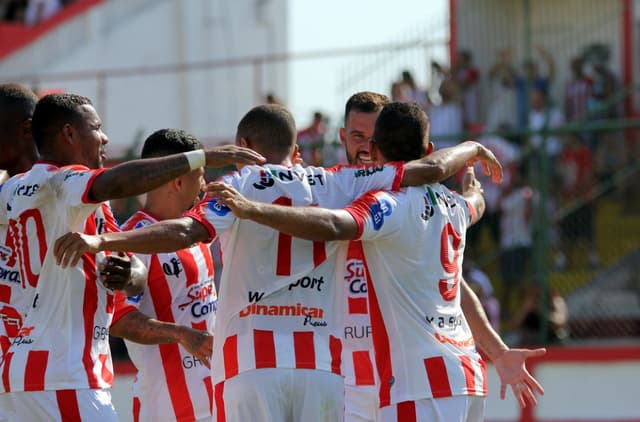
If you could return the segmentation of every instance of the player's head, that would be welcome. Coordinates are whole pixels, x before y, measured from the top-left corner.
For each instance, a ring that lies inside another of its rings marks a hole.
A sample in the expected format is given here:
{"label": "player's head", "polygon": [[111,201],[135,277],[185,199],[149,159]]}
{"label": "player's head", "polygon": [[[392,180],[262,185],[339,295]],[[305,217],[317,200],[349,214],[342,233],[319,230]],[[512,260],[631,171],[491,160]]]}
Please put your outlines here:
{"label": "player's head", "polygon": [[377,118],[372,144],[372,155],[378,163],[389,161],[407,161],[419,159],[431,150],[432,146],[428,139],[429,122],[428,118],[420,106],[415,103],[407,103],[393,102],[384,107]]}
{"label": "player's head", "polygon": [[242,118],[238,125],[236,135],[236,144],[242,146],[250,148],[260,153],[266,158],[268,163],[278,164],[290,158],[294,152],[297,134],[295,121],[292,115],[285,107],[275,104],[267,104],[254,107]]}
{"label": "player's head", "polygon": [[32,127],[34,140],[43,158],[55,161],[62,165],[75,164],[81,164],[91,168],[101,168],[105,157],[105,146],[108,141],[106,134],[102,130],[102,124],[101,120],[89,99],[80,95],[68,94],[50,94],[40,99],[37,104],[33,116]]}
{"label": "player's head", "polygon": [[[202,145],[195,135],[179,129],[160,129],[148,136],[143,146],[141,154],[141,158],[148,158],[161,157],[173,154],[182,153],[202,149]],[[178,203],[166,206],[178,205],[179,212],[183,212],[192,207],[197,200],[204,186],[204,168],[199,168],[177,178],[168,183],[161,188],[163,197],[159,200],[166,200],[166,194],[170,195]]]}
{"label": "player's head", "polygon": [[376,120],[383,107],[389,103],[389,98],[385,95],[366,91],[364,92],[359,92],[351,96],[347,102],[345,108],[344,127],[339,130],[340,139],[344,147],[349,164],[360,164],[371,162],[370,156],[369,141],[373,135]]}
{"label": "player's head", "polygon": [[37,158],[37,151],[33,140],[31,124],[31,120],[38,98],[31,90],[21,84],[0,84],[0,151],[0,169],[6,170],[10,176],[26,171],[30,168]]}

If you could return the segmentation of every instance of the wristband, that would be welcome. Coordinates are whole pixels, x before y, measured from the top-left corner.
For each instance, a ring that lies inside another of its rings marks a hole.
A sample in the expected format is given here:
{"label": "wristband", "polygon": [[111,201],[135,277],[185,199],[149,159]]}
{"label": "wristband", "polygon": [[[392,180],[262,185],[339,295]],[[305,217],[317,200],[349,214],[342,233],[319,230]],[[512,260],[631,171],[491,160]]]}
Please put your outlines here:
{"label": "wristband", "polygon": [[191,171],[195,170],[205,166],[206,164],[206,158],[204,150],[198,149],[199,150],[190,151],[183,154],[187,158],[189,165]]}

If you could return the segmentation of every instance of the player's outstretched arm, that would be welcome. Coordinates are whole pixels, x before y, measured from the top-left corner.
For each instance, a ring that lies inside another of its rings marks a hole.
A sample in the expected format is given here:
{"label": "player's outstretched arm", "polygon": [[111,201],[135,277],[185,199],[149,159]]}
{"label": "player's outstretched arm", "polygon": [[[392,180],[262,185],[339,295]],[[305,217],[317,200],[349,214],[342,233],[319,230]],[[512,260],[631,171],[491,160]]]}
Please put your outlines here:
{"label": "player's outstretched arm", "polygon": [[207,229],[199,222],[189,217],[166,220],[132,231],[110,233],[94,236],[76,232],[70,232],[57,239],[54,245],[54,254],[57,264],[65,268],[69,266],[75,266],[84,253],[96,253],[100,251],[110,251],[143,253],[148,254],[155,253],[170,252],[186,248],[195,243],[209,239],[210,235]]}
{"label": "player's outstretched arm", "polygon": [[232,145],[226,145],[203,150],[193,151],[186,153],[175,154],[163,157],[134,160],[116,166],[98,175],[92,185],[88,195],[90,200],[98,202],[143,194],[199,167],[223,167],[234,163],[245,164],[261,164],[266,161],[260,154],[250,149]]}
{"label": "player's outstretched arm", "polygon": [[467,141],[453,147],[439,149],[424,157],[418,160],[414,160],[406,163],[403,178],[401,182],[401,186],[413,186],[439,182],[447,179],[456,173],[466,165],[470,165],[478,161],[482,164],[483,170],[487,175],[491,175],[493,182],[498,183],[502,182],[502,168],[499,162],[495,156],[490,150],[478,143],[473,141]]}
{"label": "player's outstretched arm", "polygon": [[263,203],[247,199],[230,185],[214,181],[207,186],[208,193],[222,204],[230,208],[238,218],[251,220],[270,227],[281,232],[303,239],[319,241],[340,240],[349,240],[356,237],[358,229],[356,221],[349,213],[343,210],[334,210],[317,207],[292,207]]}
{"label": "player's outstretched arm", "polygon": [[461,303],[462,309],[476,343],[487,355],[494,364],[501,382],[500,398],[504,399],[507,386],[510,386],[521,407],[538,404],[534,393],[544,395],[544,390],[538,382],[528,371],[525,365],[527,359],[541,356],[546,353],[546,349],[542,348],[536,349],[510,349],[491,326],[479,300],[463,278],[460,282],[461,288]]}
{"label": "player's outstretched arm", "polygon": [[98,264],[99,277],[104,286],[111,290],[121,290],[128,296],[133,296],[142,292],[145,288],[147,284],[147,268],[143,262],[138,258],[134,256],[128,256],[123,253],[119,253],[107,257],[104,261]]}
{"label": "player's outstretched arm", "polygon": [[469,166],[463,178],[462,185],[462,196],[468,201],[475,211],[471,224],[472,225],[476,223],[483,215],[485,210],[486,205],[481,184],[475,177],[474,168]]}
{"label": "player's outstretched arm", "polygon": [[210,368],[210,358],[212,354],[213,335],[206,331],[193,329],[183,325],[161,321],[150,317],[137,310],[132,310],[112,324],[109,331],[111,335],[129,340],[136,343],[148,345],[177,343],[181,345],[191,354],[208,368]]}

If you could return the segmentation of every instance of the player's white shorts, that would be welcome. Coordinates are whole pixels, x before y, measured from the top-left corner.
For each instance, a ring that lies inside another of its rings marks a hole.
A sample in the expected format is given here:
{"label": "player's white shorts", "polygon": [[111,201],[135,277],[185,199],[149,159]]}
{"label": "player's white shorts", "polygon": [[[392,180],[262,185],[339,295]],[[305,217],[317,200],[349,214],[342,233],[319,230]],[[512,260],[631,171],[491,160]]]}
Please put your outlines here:
{"label": "player's white shorts", "polygon": [[451,397],[402,402],[379,409],[379,422],[480,422],[484,421],[484,416],[485,398],[480,396],[455,396]]}
{"label": "player's white shorts", "polygon": [[265,368],[243,372],[215,386],[215,402],[214,421],[219,422],[326,421],[344,421],[344,379],[340,376],[329,372],[303,369]]}
{"label": "player's white shorts", "polygon": [[10,396],[11,393],[0,393],[0,422],[12,421],[16,420],[13,410],[13,405]]}
{"label": "player's white shorts", "polygon": [[345,422],[375,422],[378,410],[378,387],[374,385],[359,386],[349,385],[345,384]]}
{"label": "player's white shorts", "polygon": [[118,422],[118,417],[111,401],[111,395],[109,390],[91,389],[84,389],[80,390],[67,390],[20,392],[13,392],[9,395],[11,399],[17,421],[83,421]]}

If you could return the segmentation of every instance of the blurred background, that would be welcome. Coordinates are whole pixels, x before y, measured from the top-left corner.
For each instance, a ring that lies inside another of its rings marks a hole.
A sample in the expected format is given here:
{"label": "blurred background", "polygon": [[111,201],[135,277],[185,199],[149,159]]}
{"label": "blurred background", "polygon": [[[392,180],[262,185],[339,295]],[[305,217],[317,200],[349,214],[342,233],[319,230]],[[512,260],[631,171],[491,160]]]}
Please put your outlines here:
{"label": "blurred background", "polygon": [[[492,323],[510,345],[549,345],[549,355],[531,366],[548,391],[538,408],[521,411],[513,401],[497,401],[494,378],[487,409],[487,420],[640,421],[640,267],[640,0],[368,0],[319,1],[287,0],[0,0],[0,82],[23,82],[42,94],[65,91],[86,95],[94,101],[109,136],[111,165],[138,156],[143,138],[160,127],[180,127],[195,134],[207,145],[232,142],[238,120],[254,105],[270,102],[285,104],[296,117],[303,156],[309,164],[329,166],[346,162],[338,136],[347,97],[360,90],[381,91],[396,101],[419,102],[431,120],[431,138],[437,147],[449,146],[473,138],[492,149],[505,166],[505,182],[497,187],[484,179],[488,210],[480,223],[468,231],[464,275],[481,298]],[[138,198],[113,203],[121,223],[140,206]],[[117,387],[113,394],[127,400],[127,389]],[[126,360],[126,354],[115,341],[116,354]],[[124,364],[121,380],[131,377]]]}

